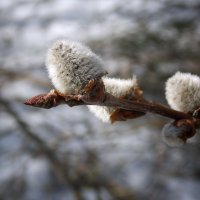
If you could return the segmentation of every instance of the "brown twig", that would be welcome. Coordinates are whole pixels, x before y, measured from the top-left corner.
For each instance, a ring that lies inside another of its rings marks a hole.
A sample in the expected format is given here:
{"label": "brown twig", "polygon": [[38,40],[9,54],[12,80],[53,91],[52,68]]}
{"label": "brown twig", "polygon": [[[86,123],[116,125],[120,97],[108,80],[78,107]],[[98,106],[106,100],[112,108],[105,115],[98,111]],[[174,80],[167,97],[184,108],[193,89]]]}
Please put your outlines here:
{"label": "brown twig", "polygon": [[[185,142],[189,138],[195,135],[196,129],[200,128],[200,109],[195,110],[188,113],[178,111],[165,106],[159,103],[146,100],[141,95],[141,90],[137,88],[134,92],[134,97],[131,98],[131,100],[128,98],[117,98],[110,94],[105,91],[105,88],[102,80],[95,81],[91,80],[88,84],[85,88],[86,88],[82,94],[74,95],[63,95],[55,90],[50,91],[50,93],[37,96],[30,99],[25,102],[25,104],[33,106],[45,108],[49,108],[57,106],[61,104],[66,104],[70,106],[89,105],[96,105],[100,106],[113,107],[117,109],[110,115],[111,122],[119,121],[123,121],[127,119],[135,118],[140,117],[147,113],[152,113],[156,114],[173,119],[175,125],[175,129],[178,128],[181,133],[180,138]],[[127,111],[132,111],[131,115],[127,114]],[[176,126],[177,124],[181,124],[181,126]]]}
{"label": "brown twig", "polygon": [[112,107],[120,108],[126,110],[141,112],[148,113],[153,113],[158,114],[162,116],[177,120],[178,119],[192,119],[193,116],[191,114],[178,111],[175,110],[156,102],[149,101],[143,98],[139,98],[134,100],[132,100],[117,98],[110,94],[105,91],[104,86],[102,81],[98,81],[95,85],[93,82],[93,86],[87,93],[79,95],[65,95],[59,94],[56,90],[52,90],[47,94],[39,95],[28,100],[24,103],[27,105],[44,108],[48,109],[62,104],[66,104],[70,106],[70,107],[82,105],[94,105]]}

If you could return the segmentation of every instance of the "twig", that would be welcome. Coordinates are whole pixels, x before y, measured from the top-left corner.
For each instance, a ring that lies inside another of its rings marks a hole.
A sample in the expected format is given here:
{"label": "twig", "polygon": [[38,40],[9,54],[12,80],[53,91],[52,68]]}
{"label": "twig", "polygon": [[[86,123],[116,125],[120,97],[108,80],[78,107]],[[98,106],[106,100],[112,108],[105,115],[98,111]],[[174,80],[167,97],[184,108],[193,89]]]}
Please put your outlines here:
{"label": "twig", "polygon": [[159,103],[146,100],[142,98],[132,100],[117,98],[110,94],[104,91],[104,87],[102,81],[98,81],[92,88],[84,94],[76,95],[65,95],[59,94],[56,90],[52,90],[46,94],[39,95],[28,100],[24,103],[27,105],[43,108],[47,108],[48,109],[57,106],[61,104],[66,104],[71,107],[75,106],[86,105],[94,105],[111,107],[120,108],[126,110],[142,112],[147,113],[153,113],[158,114],[162,116],[177,120],[180,119],[191,119],[194,117],[190,114],[174,110]]}
{"label": "twig", "polygon": [[[177,111],[173,109],[167,107],[159,103],[146,100],[141,95],[142,91],[140,89],[136,88],[134,92],[134,96],[130,98],[117,98],[110,94],[105,91],[105,88],[102,80],[95,81],[93,80],[86,85],[85,89],[82,94],[72,95],[64,95],[59,93],[55,90],[50,91],[50,93],[37,96],[30,99],[25,102],[25,104],[38,107],[47,108],[51,108],[57,106],[61,104],[66,104],[70,106],[89,105],[95,105],[109,107],[113,107],[117,109],[110,114],[110,118],[111,122],[119,121],[123,121],[127,119],[140,117],[147,113],[152,113],[156,114],[173,119],[175,121],[170,123],[164,130],[163,134],[166,142],[171,141],[175,141],[175,139],[184,143],[188,140],[186,139],[193,137],[196,133],[196,129],[200,128],[200,109],[198,108],[195,110],[188,113]],[[127,114],[126,115],[127,111],[131,112],[131,115]]]}

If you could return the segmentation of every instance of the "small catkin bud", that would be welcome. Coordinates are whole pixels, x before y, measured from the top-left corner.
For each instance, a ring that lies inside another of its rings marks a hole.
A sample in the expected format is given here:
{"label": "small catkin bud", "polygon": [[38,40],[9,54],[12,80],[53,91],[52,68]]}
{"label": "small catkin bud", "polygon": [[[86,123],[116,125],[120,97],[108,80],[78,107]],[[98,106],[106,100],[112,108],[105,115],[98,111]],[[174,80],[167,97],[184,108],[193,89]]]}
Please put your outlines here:
{"label": "small catkin bud", "polygon": [[91,79],[97,80],[100,79],[103,75],[107,74],[103,68],[103,63],[101,59],[87,47],[78,42],[74,42],[65,40],[56,41],[48,51],[46,59],[46,65],[48,72],[50,78],[53,84],[57,91],[63,94],[81,94],[84,88]]}
{"label": "small catkin bud", "polygon": [[[123,79],[104,77],[102,79],[105,86],[105,91],[118,98],[132,93],[135,87],[136,89],[137,85],[137,80],[135,76],[134,75],[132,79]],[[116,110],[116,108],[103,106],[89,105],[88,107],[91,112],[98,118],[102,120],[104,122],[111,122],[111,118],[110,117],[112,113]]]}
{"label": "small catkin bud", "polygon": [[186,139],[193,137],[195,133],[195,127],[191,120],[183,119],[181,120],[175,121],[171,123],[166,124],[163,128],[162,131],[162,138],[165,143],[172,147],[177,147],[183,145],[188,140]]}
{"label": "small catkin bud", "polygon": [[200,107],[200,77],[196,75],[193,75],[189,73],[185,73],[177,72],[176,74],[167,80],[166,85],[166,92],[165,92],[168,103],[171,107],[172,108],[177,110],[180,111],[186,112],[193,111],[197,108]]}

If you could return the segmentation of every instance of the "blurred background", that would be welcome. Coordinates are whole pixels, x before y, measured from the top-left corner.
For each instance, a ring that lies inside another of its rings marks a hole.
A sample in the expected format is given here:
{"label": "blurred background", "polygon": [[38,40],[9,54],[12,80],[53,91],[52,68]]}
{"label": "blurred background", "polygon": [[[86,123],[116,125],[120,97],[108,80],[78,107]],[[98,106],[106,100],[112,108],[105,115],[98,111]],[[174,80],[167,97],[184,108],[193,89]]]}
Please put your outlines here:
{"label": "blurred background", "polygon": [[170,148],[162,142],[160,135],[162,127],[169,119],[154,115],[146,115],[145,117],[125,122],[118,122],[113,125],[103,123],[88,112],[87,108],[82,106],[71,108],[64,105],[48,110],[39,109],[23,105],[24,100],[33,96],[49,91],[52,87],[44,65],[46,51],[49,45],[57,39],[65,38],[80,41],[90,46],[92,50],[102,57],[109,75],[115,77],[128,78],[136,74],[145,97],[152,100],[156,100],[165,104],[164,86],[166,79],[177,71],[189,72],[200,75],[200,0],[84,0],[0,0],[0,7],[0,169],[0,200],[39,200],[43,199],[54,200],[141,200],[145,199],[156,200],[198,200],[200,195],[200,141],[198,135],[181,148]]}

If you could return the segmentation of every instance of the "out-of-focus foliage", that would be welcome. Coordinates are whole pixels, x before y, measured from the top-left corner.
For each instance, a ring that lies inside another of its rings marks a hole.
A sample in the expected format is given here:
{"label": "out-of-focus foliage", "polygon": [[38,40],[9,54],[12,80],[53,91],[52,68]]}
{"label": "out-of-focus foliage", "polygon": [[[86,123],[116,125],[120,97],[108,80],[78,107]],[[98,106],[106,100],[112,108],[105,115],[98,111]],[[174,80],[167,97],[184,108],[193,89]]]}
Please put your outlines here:
{"label": "out-of-focus foliage", "polygon": [[146,115],[146,117],[112,125],[104,124],[92,116],[85,107],[71,108],[63,106],[48,110],[27,107],[21,103],[27,98],[48,91],[51,87],[44,64],[46,50],[53,40],[64,37],[69,39],[82,41],[86,43],[97,53],[103,57],[107,71],[112,76],[127,78],[134,73],[138,76],[141,87],[146,97],[164,102],[164,84],[166,79],[178,70],[200,74],[200,2],[196,0],[165,0],[161,1],[151,0],[126,0],[122,1],[118,0],[83,1],[79,0],[50,0],[46,1],[2,0],[0,4],[0,128],[0,199],[11,200],[67,199],[72,200],[109,200],[114,199],[118,200],[149,199],[161,200],[176,199],[181,199],[195,200],[199,199],[200,174],[199,149],[200,140],[198,135],[182,148],[170,148],[161,142],[160,132],[164,124],[170,120],[156,116]]}

